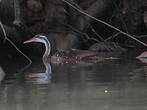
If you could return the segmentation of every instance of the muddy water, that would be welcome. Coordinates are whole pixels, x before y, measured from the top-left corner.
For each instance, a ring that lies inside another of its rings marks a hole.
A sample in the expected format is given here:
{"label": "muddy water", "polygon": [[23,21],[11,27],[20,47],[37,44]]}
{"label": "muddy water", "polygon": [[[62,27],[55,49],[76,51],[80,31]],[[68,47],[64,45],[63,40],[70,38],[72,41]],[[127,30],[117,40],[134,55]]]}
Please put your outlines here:
{"label": "muddy water", "polygon": [[29,67],[24,69],[24,66],[28,63],[22,59],[8,60],[0,59],[0,65],[1,63],[0,74],[0,78],[1,82],[0,87],[0,110],[147,110],[147,76],[146,78],[147,70],[147,65],[138,60],[134,59],[121,59],[109,61],[101,62],[94,64],[89,63],[76,65],[64,64],[46,64],[46,69],[41,60],[36,60],[39,58],[34,58],[32,63]]}

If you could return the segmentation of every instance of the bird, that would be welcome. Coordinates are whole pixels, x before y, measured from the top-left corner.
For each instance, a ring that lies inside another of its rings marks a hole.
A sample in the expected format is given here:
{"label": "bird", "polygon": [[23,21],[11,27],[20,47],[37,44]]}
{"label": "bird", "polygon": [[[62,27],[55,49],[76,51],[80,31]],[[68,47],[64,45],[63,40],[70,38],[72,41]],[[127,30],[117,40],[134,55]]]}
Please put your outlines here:
{"label": "bird", "polygon": [[140,55],[136,57],[138,59],[143,58],[147,58],[147,51],[144,52],[140,54]]}
{"label": "bird", "polygon": [[77,63],[81,61],[100,61],[112,59],[116,59],[117,58],[110,57],[106,57],[100,56],[99,57],[98,52],[95,52],[87,50],[72,49],[65,51],[67,50],[60,50],[56,51],[54,55],[52,56],[50,55],[51,51],[51,43],[45,35],[38,34],[36,35],[32,38],[23,42],[25,43],[23,44],[35,42],[43,43],[45,47],[45,51],[42,58],[44,62],[49,61],[59,63]]}

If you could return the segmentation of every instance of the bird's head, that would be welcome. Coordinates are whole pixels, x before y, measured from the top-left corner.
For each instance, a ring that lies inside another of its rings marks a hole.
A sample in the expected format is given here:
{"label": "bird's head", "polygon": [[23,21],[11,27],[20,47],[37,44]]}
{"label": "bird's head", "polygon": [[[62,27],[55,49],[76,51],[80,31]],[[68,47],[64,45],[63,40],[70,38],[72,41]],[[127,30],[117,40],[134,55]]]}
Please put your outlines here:
{"label": "bird's head", "polygon": [[50,42],[47,38],[46,36],[38,34],[39,35],[36,35],[32,38],[28,40],[24,41],[24,43],[28,43],[37,42],[43,43],[45,46],[45,52],[43,56],[43,59],[46,59],[49,55],[51,50],[51,46]]}
{"label": "bird's head", "polygon": [[34,37],[28,40],[24,41],[24,43],[28,43],[37,42],[44,43],[45,44],[48,40],[46,36],[42,35],[35,35]]}

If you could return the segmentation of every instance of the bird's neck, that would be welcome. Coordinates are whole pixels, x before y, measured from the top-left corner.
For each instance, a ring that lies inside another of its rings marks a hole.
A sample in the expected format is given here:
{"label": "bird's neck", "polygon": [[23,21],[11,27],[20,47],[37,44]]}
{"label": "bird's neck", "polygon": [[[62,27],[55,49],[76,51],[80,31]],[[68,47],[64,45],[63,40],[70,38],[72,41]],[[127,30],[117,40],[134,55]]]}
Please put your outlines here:
{"label": "bird's neck", "polygon": [[49,57],[51,50],[51,45],[49,41],[47,40],[46,39],[44,43],[45,45],[45,52],[43,56],[43,59],[46,60],[47,60],[48,56]]}

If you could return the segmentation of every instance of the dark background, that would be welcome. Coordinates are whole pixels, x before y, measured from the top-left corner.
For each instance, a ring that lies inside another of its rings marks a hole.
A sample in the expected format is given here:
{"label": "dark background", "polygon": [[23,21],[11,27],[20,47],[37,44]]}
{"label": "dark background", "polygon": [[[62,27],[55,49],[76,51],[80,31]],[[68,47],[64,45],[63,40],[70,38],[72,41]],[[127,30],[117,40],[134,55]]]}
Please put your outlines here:
{"label": "dark background", "polygon": [[[42,53],[44,48],[38,44],[24,45],[22,42],[32,37],[37,34],[41,33],[47,36],[51,40],[53,49],[52,50],[60,49],[67,50],[71,48],[87,49],[96,43],[103,42],[112,42],[124,48],[128,49],[134,49],[137,51],[142,51],[146,50],[146,47],[125,35],[120,33],[117,31],[99,22],[84,15],[62,0],[1,0],[0,5],[0,19],[4,28],[6,32],[7,38],[14,42],[17,47],[21,49],[21,50],[30,54],[38,54]],[[124,32],[127,33],[137,39],[146,43],[147,39],[146,35],[147,31],[147,0],[67,0],[67,2],[82,11],[90,15],[106,22],[110,24]],[[17,52],[13,46],[6,39],[4,41],[5,37],[1,27],[0,29],[0,42],[1,48],[3,52],[14,53],[16,54]]]}

